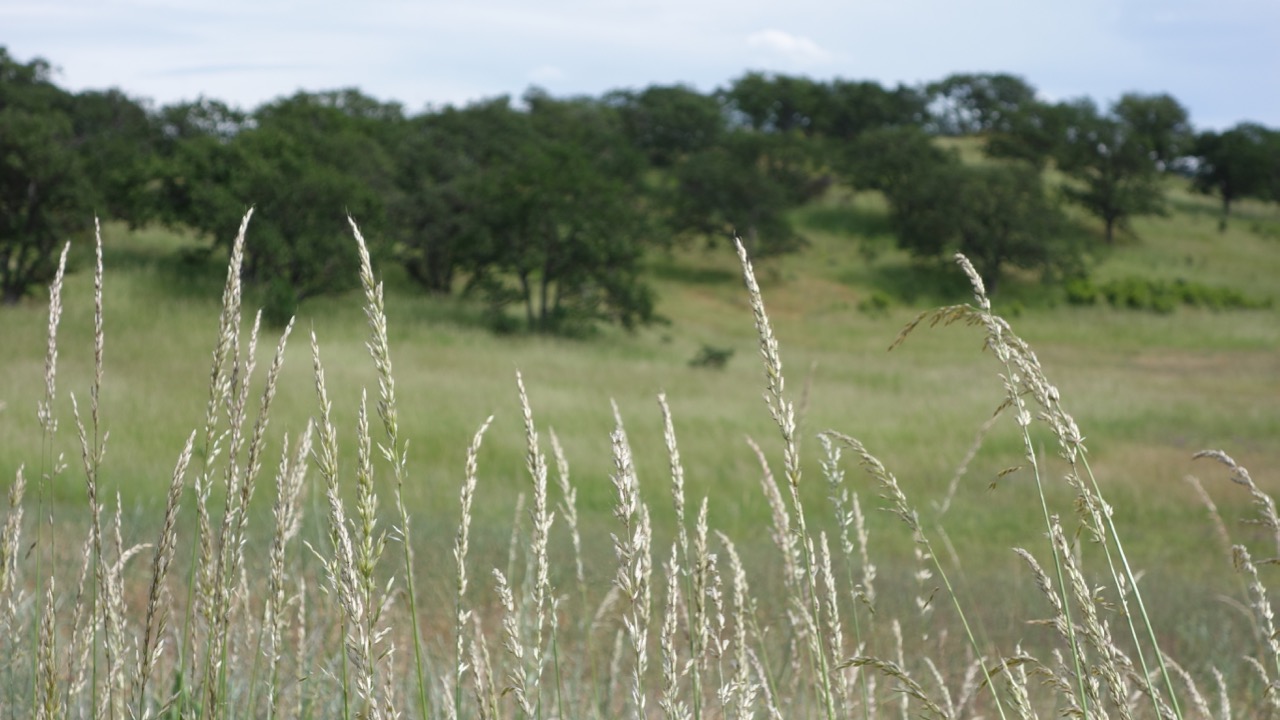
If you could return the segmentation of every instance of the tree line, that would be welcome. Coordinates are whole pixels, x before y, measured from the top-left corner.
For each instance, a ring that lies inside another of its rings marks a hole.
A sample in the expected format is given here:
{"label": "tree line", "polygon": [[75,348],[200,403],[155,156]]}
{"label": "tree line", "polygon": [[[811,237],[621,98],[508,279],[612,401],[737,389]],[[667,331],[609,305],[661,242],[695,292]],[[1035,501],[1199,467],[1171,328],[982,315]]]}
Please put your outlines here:
{"label": "tree line", "polygon": [[[482,297],[500,322],[537,331],[574,332],[605,320],[631,328],[655,319],[653,293],[642,275],[645,254],[684,242],[717,242],[738,234],[757,256],[793,252],[805,244],[787,214],[837,183],[885,194],[897,243],[921,258],[965,251],[993,290],[1009,266],[1065,275],[1079,272],[1083,248],[1064,231],[1061,201],[1076,203],[1099,221],[1100,242],[1111,243],[1134,217],[1163,210],[1165,175],[1191,176],[1198,190],[1221,197],[1224,228],[1233,202],[1246,197],[1280,200],[1280,131],[1245,122],[1224,132],[1195,132],[1184,107],[1168,94],[1127,94],[1103,110],[1088,98],[1049,104],[1024,79],[1006,74],[959,74],[919,87],[750,72],[709,94],[681,85],[659,85],[589,97],[555,98],[540,90],[415,113],[352,89],[296,93],[245,111],[210,98],[156,108],[116,90],[71,93],[56,86],[48,60],[19,61],[0,49],[0,293],[9,304],[50,279],[60,243],[93,214],[138,226],[152,222],[190,229],[225,244],[249,203],[256,206],[254,240],[246,250],[245,277],[262,288],[269,316],[286,319],[307,296],[344,290],[354,281],[356,258],[344,233],[344,212],[357,219],[383,258],[398,262],[425,292]],[[982,135],[987,160],[965,163],[937,137]],[[1045,186],[1043,171],[1053,166],[1067,178],[1059,191]]]}

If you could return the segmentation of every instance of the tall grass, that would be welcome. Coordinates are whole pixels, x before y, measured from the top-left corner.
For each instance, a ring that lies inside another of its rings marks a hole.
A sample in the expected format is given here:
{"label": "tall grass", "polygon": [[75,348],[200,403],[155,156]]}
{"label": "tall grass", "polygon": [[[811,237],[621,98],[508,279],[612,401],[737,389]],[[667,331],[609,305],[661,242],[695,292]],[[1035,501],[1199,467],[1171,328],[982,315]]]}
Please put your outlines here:
{"label": "tall grass", "polygon": [[[1256,717],[1280,710],[1280,649],[1262,563],[1242,544],[1228,553],[1241,575],[1236,604],[1251,617],[1256,639],[1237,668],[1217,668],[1169,653],[1114,512],[1089,464],[1085,437],[1032,350],[994,310],[968,260],[956,258],[975,301],[923,314],[904,329],[895,346],[926,325],[963,324],[979,329],[1004,386],[997,419],[1014,423],[1021,440],[1020,465],[1007,471],[1035,483],[1044,543],[1011,550],[1043,597],[1026,645],[1001,646],[975,619],[992,599],[970,584],[944,530],[925,522],[895,476],[864,442],[835,429],[822,432],[823,459],[815,475],[801,466],[803,398],[788,388],[782,354],[749,257],[737,247],[764,370],[764,409],[778,431],[775,440],[748,439],[759,460],[759,482],[772,513],[773,562],[748,556],[707,518],[716,498],[687,498],[676,415],[658,395],[674,523],[662,533],[656,528],[620,408],[599,438],[612,454],[614,564],[604,573],[588,572],[584,548],[605,538],[584,536],[569,461],[554,431],[537,424],[536,393],[516,371],[529,484],[518,500],[506,567],[477,567],[470,554],[473,511],[486,498],[481,447],[493,417],[481,418],[466,453],[452,543],[453,587],[424,592],[415,569],[443,552],[416,541],[406,492],[417,476],[402,432],[383,290],[354,222],[377,397],[371,414],[366,388],[329,388],[317,336],[310,333],[315,408],[312,419],[280,440],[271,513],[255,511],[254,498],[272,447],[269,425],[293,324],[285,328],[256,391],[257,318],[244,334],[240,269],[251,217],[246,215],[231,253],[212,361],[203,427],[192,428],[176,457],[155,542],[126,545],[125,511],[101,483],[111,425],[129,423],[99,403],[107,364],[101,242],[96,253],[93,376],[86,415],[72,392],[86,506],[53,516],[46,499],[64,470],[54,414],[63,269],[51,285],[44,397],[37,411],[43,447],[32,449],[39,472],[16,471],[0,536],[0,717],[146,718],[702,718],[985,717]],[[849,452],[916,546],[914,603],[881,588],[859,492],[843,453]],[[1280,554],[1280,521],[1274,500],[1224,451],[1207,451],[1251,497]],[[334,399],[356,403],[354,428],[335,426]],[[816,482],[828,488],[830,507],[806,507],[804,487]],[[339,458],[340,436],[354,434],[355,458]],[[378,491],[393,492],[393,511],[381,508]],[[1217,536],[1231,543],[1211,502]],[[37,512],[24,512],[34,482]],[[1056,460],[1042,450],[1046,437],[1056,448]]]}

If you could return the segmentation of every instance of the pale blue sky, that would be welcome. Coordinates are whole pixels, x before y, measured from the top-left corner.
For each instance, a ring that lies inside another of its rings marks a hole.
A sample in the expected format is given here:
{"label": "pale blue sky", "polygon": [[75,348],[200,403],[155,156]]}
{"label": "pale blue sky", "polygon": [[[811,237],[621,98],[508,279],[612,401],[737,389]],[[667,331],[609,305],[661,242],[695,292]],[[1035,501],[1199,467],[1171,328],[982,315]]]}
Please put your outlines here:
{"label": "pale blue sky", "polygon": [[21,60],[42,55],[61,69],[57,82],[73,90],[114,86],[161,104],[207,95],[247,108],[292,91],[355,86],[381,99],[401,101],[410,111],[501,94],[518,95],[534,83],[557,95],[598,94],[608,90],[682,81],[707,92],[750,70],[916,84],[959,72],[1011,72],[1023,76],[1051,100],[1087,95],[1105,105],[1126,91],[1170,92],[1187,106],[1197,127],[1223,127],[1245,119],[1280,127],[1280,0],[595,0],[371,0],[361,3],[326,0],[224,0],[217,2],[146,0],[5,0],[0,3],[0,43]]}

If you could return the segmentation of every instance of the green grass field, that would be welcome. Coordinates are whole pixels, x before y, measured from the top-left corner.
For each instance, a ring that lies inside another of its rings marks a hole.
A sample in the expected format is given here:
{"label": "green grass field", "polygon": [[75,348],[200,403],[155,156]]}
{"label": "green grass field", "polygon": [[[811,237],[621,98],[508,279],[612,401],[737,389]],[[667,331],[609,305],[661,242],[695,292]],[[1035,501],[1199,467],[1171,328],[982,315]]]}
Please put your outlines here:
{"label": "green grass field", "polygon": [[[608,428],[613,398],[627,420],[641,469],[656,475],[649,488],[659,509],[665,460],[655,395],[667,392],[684,446],[691,493],[714,497],[713,520],[723,528],[746,530],[768,517],[757,483],[758,465],[743,439],[747,434],[768,446],[773,427],[757,390],[762,371],[735,257],[722,248],[654,259],[661,311],[672,323],[630,335],[613,330],[586,341],[494,336],[469,321],[459,304],[419,296],[388,266],[390,329],[414,476],[411,493],[420,511],[451,525],[466,441],[487,414],[498,416],[483,459],[488,507],[500,522],[523,479],[524,447],[515,395],[514,371],[524,372],[540,422],[556,430],[582,479],[584,507],[600,512],[610,507]],[[839,198],[799,213],[800,223],[818,215],[805,253],[762,264],[760,274],[793,385],[807,384],[806,436],[831,428],[857,436],[881,454],[911,492],[926,498],[943,491],[979,427],[1002,399],[997,370],[974,330],[956,327],[916,333],[893,353],[886,350],[900,328],[922,309],[968,299],[963,277],[951,267],[914,274],[907,258],[888,250],[869,262],[858,250],[861,238],[823,229],[843,217],[845,230],[876,209],[874,198]],[[1219,312],[1182,308],[1171,315],[1066,306],[1032,281],[1014,281],[995,302],[1023,308],[1012,321],[1037,352],[1089,436],[1101,474],[1150,518],[1188,519],[1201,512],[1180,482],[1196,449],[1221,446],[1259,470],[1280,465],[1280,390],[1280,323],[1275,310]],[[132,233],[110,226],[105,233],[107,345],[104,421],[112,436],[105,477],[132,503],[157,503],[180,442],[203,418],[223,262],[183,266],[176,252],[195,243],[157,229]],[[1139,222],[1139,240],[1125,240],[1096,265],[1098,279],[1136,274],[1233,286],[1264,297],[1280,273],[1280,239],[1254,229],[1280,226],[1280,213],[1271,207],[1243,205],[1227,235],[1217,233],[1213,200],[1179,192],[1174,215]],[[33,411],[42,392],[45,307],[36,303],[5,311],[0,377],[6,408],[0,416],[0,477],[12,477],[19,463],[36,464],[41,435]],[[302,307],[298,329],[318,334],[332,384],[347,391],[333,398],[340,423],[353,426],[358,387],[374,385],[360,305],[352,295],[315,300]],[[1019,491],[1016,474],[987,489],[999,471],[1016,462],[1016,436],[1003,422],[987,437],[956,498],[955,541],[984,543],[993,527],[1016,534],[1019,523],[990,512]],[[81,269],[67,280],[59,377],[61,390],[85,397],[91,372],[92,286],[87,242],[73,255]],[[274,427],[299,427],[316,407],[304,333],[291,344]],[[892,289],[915,276],[945,285],[919,288],[881,315],[858,312],[858,303],[878,287]],[[723,371],[688,366],[703,344],[735,351]],[[63,395],[61,441],[74,448],[69,401]],[[57,496],[75,504],[84,490],[71,482]],[[1222,486],[1221,503],[1227,508],[1247,502]],[[811,499],[819,502],[826,491],[814,484]],[[263,354],[275,343],[268,329]],[[1151,550],[1171,549],[1162,538]]]}
{"label": "green grass field", "polygon": [[[451,607],[447,556],[455,533],[468,440],[489,414],[497,416],[479,457],[474,557],[478,566],[504,565],[517,495],[530,489],[515,371],[523,373],[537,425],[556,432],[572,465],[584,533],[603,539],[613,526],[612,399],[626,422],[643,496],[651,508],[660,550],[673,534],[668,464],[657,394],[669,397],[692,505],[707,495],[712,526],[737,539],[749,568],[775,566],[759,464],[745,440],[754,437],[775,464],[782,460],[778,431],[765,406],[759,344],[736,255],[723,247],[650,258],[665,324],[630,334],[611,329],[584,341],[491,335],[464,303],[416,295],[395,267],[378,267],[388,285],[387,311],[402,433],[408,448],[407,502],[416,526],[422,593]],[[1220,447],[1249,469],[1264,490],[1275,492],[1280,444],[1280,209],[1241,202],[1227,233],[1218,233],[1215,201],[1174,189],[1171,215],[1138,221],[1136,235],[1096,255],[1091,275],[1098,281],[1134,276],[1226,286],[1275,301],[1269,309],[1215,312],[1183,306],[1168,314],[1066,305],[1059,289],[1016,275],[1004,284],[994,306],[1030,344],[1086,437],[1090,464],[1115,512],[1163,643],[1177,657],[1223,662],[1237,689],[1247,686],[1236,649],[1220,646],[1224,636],[1250,641],[1251,621],[1218,598],[1225,591],[1244,601],[1207,512],[1183,477],[1200,476],[1237,542],[1264,543],[1267,530],[1238,524],[1252,515],[1251,500],[1215,463],[1190,460],[1196,450]],[[793,397],[801,398],[800,441],[806,476],[800,490],[814,523],[831,524],[817,432],[832,429],[857,437],[894,472],[925,526],[945,539],[944,563],[991,641],[1001,645],[1044,636],[1023,621],[1049,615],[1012,547],[1045,548],[1045,529],[1032,479],[1023,459],[1023,440],[1007,412],[981,437],[978,430],[1006,399],[997,364],[977,327],[920,328],[891,353],[888,349],[902,327],[924,309],[972,300],[964,277],[954,265],[921,267],[890,247],[881,204],[874,197],[836,194],[795,214],[811,245],[802,253],[756,266]],[[157,530],[172,467],[187,435],[203,425],[225,259],[183,260],[196,241],[163,231],[104,228],[106,348],[101,424],[110,434],[100,483],[107,496],[124,498],[127,542],[147,539]],[[355,415],[361,387],[377,397],[377,376],[364,345],[368,336],[359,293],[304,302],[286,357],[264,457],[278,457],[282,431],[295,435],[317,410],[307,333],[318,336],[346,468],[353,462]],[[34,414],[43,390],[47,307],[36,302],[0,312],[0,475],[7,483],[24,463],[30,478],[49,470],[50,457]],[[92,375],[93,299],[91,244],[78,244],[63,295],[55,449],[72,467],[48,487],[55,517],[82,526],[84,490],[68,392],[85,404]],[[882,505],[877,487],[850,461],[846,471],[862,499],[888,603],[918,595],[910,534]],[[1054,501],[1068,517],[1073,492],[1054,480],[1063,472],[1051,434],[1032,425]],[[321,541],[322,487],[312,482],[304,537]],[[689,366],[704,345],[734,351],[723,370]],[[584,549],[595,577],[609,576],[613,549],[599,542]],[[279,332],[269,328],[259,345],[257,389]],[[877,293],[892,300],[883,312],[864,312],[859,305]],[[768,607],[782,591],[761,578],[755,587]],[[976,439],[982,444],[951,492],[950,486]],[[255,505],[266,517],[272,493],[264,490]],[[380,493],[390,508],[387,474],[379,470]],[[557,523],[551,541],[558,548],[568,543]],[[914,609],[890,609],[908,625]],[[947,626],[945,606],[933,622]]]}

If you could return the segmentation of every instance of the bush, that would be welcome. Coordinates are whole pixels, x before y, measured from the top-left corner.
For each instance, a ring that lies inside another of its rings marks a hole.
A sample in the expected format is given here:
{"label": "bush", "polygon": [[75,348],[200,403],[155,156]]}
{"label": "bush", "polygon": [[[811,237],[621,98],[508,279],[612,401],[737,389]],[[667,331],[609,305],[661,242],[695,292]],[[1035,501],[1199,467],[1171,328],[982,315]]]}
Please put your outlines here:
{"label": "bush", "polygon": [[1066,280],[1063,285],[1066,296],[1068,304],[1082,306],[1095,304],[1099,295],[1099,289],[1086,277],[1073,277]]}
{"label": "bush", "polygon": [[704,344],[698,354],[688,362],[691,367],[723,370],[734,353],[734,348],[722,348]]}
{"label": "bush", "polygon": [[[1146,310],[1164,314],[1171,313],[1181,304],[1214,310],[1259,309],[1270,307],[1271,299],[1250,298],[1234,288],[1213,286],[1180,278],[1170,282],[1133,276],[1107,282],[1098,290],[1111,306],[1124,309]],[[1087,304],[1073,300],[1073,293],[1081,297],[1087,291],[1079,285],[1073,288],[1068,284],[1068,301],[1074,304]]]}
{"label": "bush", "polygon": [[892,300],[888,293],[882,290],[874,290],[871,294],[859,301],[857,307],[859,311],[870,315],[879,316],[887,315],[888,311],[892,304]]}

